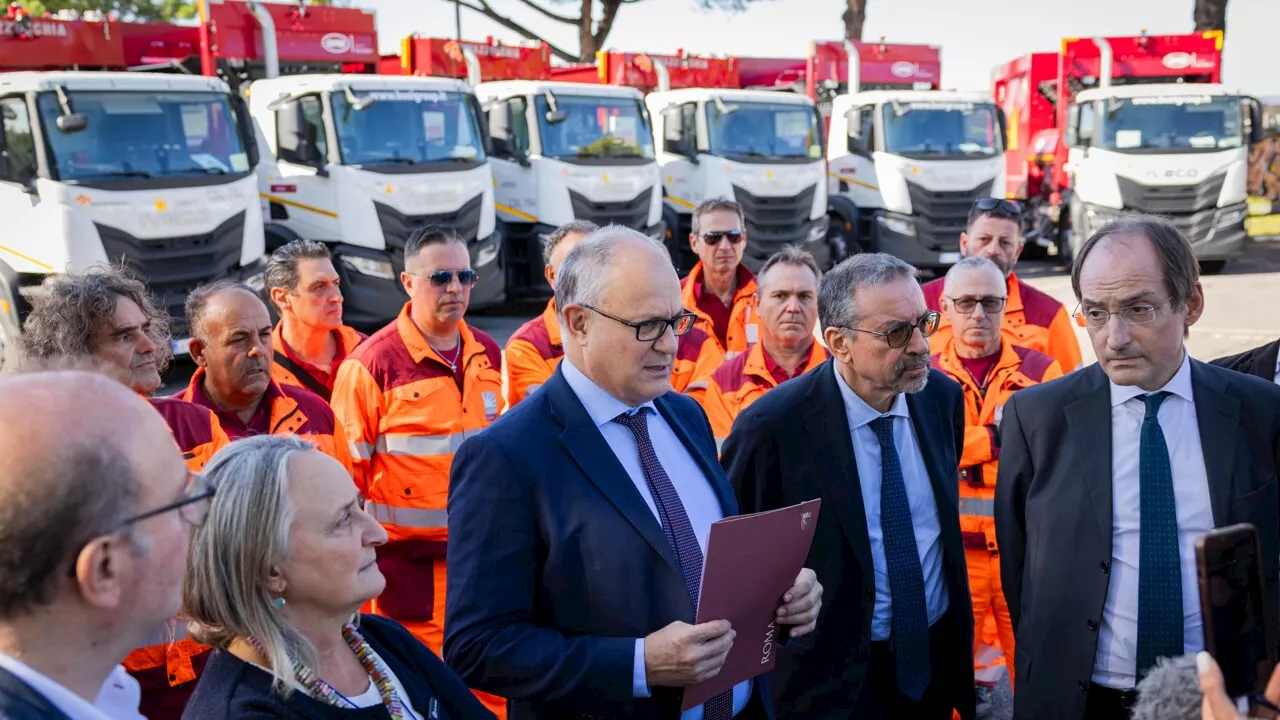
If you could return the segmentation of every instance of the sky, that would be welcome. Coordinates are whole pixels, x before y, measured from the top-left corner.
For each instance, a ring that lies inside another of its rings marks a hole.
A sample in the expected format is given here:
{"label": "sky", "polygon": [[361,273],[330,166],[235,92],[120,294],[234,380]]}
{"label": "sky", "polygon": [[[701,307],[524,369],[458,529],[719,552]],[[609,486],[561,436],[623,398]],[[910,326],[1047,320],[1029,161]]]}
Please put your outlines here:
{"label": "sky", "polygon": [[[1192,0],[875,0],[869,0],[863,39],[872,41],[885,35],[886,41],[941,45],[943,87],[960,90],[989,90],[992,69],[1023,54],[1057,50],[1063,37],[1136,35],[1143,27],[1151,34],[1180,34],[1192,31]],[[838,40],[843,35],[843,0],[752,0],[744,12],[699,11],[696,0],[644,0],[620,9],[606,48],[634,52],[672,53],[681,48],[690,54],[788,57],[806,57],[811,40]],[[1223,82],[1249,95],[1280,97],[1280,0],[1229,0],[1224,56]],[[352,5],[375,9],[381,53],[398,54],[400,39],[413,31],[425,37],[454,37],[455,29],[453,0],[350,0]],[[491,5],[564,48],[577,51],[576,28],[546,19],[516,0],[490,0]],[[464,39],[481,41],[488,35],[508,44],[522,41],[519,35],[464,7],[461,25]],[[535,0],[563,14],[576,14],[577,0]]]}

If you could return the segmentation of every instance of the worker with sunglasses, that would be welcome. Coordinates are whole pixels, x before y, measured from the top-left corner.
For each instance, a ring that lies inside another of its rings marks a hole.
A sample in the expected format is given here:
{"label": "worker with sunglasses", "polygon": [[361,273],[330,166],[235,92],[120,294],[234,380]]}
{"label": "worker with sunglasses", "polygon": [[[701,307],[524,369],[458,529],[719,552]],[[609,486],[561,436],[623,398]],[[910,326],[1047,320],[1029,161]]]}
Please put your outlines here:
{"label": "worker with sunglasses", "polygon": [[699,260],[681,282],[683,307],[699,316],[694,326],[716,340],[701,351],[720,355],[710,367],[715,368],[724,360],[731,359],[759,340],[755,309],[756,277],[742,262],[747,240],[742,211],[739,203],[723,198],[713,198],[703,202],[693,211],[690,244]]}
{"label": "worker with sunglasses", "polygon": [[[357,486],[368,501],[366,510],[386,528],[389,541],[377,549],[379,565],[387,586],[367,610],[399,621],[435,653],[442,653],[445,600],[449,477],[454,454],[463,441],[489,426],[503,410],[501,349],[491,337],[463,320],[478,275],[471,267],[467,241],[451,230],[428,226],[415,230],[406,241],[401,282],[410,298],[395,321],[370,336],[339,366],[331,403],[351,442]],[[505,713],[505,701],[478,693],[482,701],[501,718]]]}
{"label": "worker with sunglasses", "polygon": [[[1014,268],[1022,251],[1024,242],[1021,232],[1023,206],[1016,201],[990,197],[978,198],[970,210],[965,232],[961,233],[959,243],[960,254],[964,257],[983,257],[995,263],[1005,276],[1007,291],[1003,329],[1010,337],[1013,344],[1043,353],[1057,360],[1065,373],[1077,368],[1081,361],[1080,345],[1073,325],[1064,306],[1052,297],[1026,284],[1015,275]],[[945,280],[939,278],[922,285],[927,305],[931,310],[940,310]],[[953,336],[952,326],[945,316],[938,331],[930,339],[931,353],[941,353]]]}
{"label": "worker with sunglasses", "polygon": [[[932,366],[959,383],[964,393],[965,431],[959,466],[959,502],[960,524],[975,618],[975,680],[979,687],[980,705],[998,679],[1000,665],[1006,666],[1013,682],[1014,631],[1000,581],[1000,558],[996,542],[994,515],[995,484],[999,457],[999,427],[1004,403],[1018,390],[1063,376],[1059,363],[1045,354],[1012,344],[1001,330],[1008,295],[1003,271],[993,262],[981,257],[967,257],[951,268],[945,276],[941,308],[954,333],[943,349],[932,356]],[[984,637],[989,614],[994,618],[995,637]]]}

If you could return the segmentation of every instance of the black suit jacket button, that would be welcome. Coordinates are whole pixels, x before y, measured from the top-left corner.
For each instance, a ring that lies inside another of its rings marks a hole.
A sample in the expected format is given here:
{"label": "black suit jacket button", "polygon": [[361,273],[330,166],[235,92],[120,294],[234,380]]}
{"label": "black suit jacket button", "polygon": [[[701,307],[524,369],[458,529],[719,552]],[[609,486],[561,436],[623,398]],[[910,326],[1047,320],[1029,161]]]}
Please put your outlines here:
{"label": "black suit jacket button", "polygon": [[1109,574],[1110,563],[1106,561],[1100,562],[1100,569],[1103,574]]}
{"label": "black suit jacket button", "polygon": [[1087,691],[1088,687],[1087,683],[1083,681],[1078,681],[1078,686],[1081,691]]}
{"label": "black suit jacket button", "polygon": [[869,589],[864,592],[864,599],[868,602],[873,602],[875,596],[874,591]]}
{"label": "black suit jacket button", "polygon": [[1090,619],[1087,622],[1087,626],[1090,631],[1098,631],[1098,624],[1094,620]]}

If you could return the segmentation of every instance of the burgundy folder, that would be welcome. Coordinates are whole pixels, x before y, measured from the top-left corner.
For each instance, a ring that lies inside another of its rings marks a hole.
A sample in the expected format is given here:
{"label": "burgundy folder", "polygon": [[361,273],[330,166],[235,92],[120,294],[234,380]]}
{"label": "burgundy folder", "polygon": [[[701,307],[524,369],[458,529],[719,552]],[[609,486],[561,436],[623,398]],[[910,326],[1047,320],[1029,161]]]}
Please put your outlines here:
{"label": "burgundy folder", "polygon": [[734,644],[719,675],[684,690],[682,710],[692,708],[746,680],[768,672],[774,667],[779,630],[774,621],[777,609],[803,567],[814,536],[821,500],[816,499],[793,506],[765,512],[728,518],[712,524],[707,544],[696,623],[728,619],[736,633]]}

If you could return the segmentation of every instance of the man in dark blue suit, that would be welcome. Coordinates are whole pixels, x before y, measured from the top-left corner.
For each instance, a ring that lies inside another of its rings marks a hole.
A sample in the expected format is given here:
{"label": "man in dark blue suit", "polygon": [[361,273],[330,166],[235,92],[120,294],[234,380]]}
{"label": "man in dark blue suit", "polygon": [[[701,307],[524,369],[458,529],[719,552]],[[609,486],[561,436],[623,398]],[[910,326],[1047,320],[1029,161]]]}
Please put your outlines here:
{"label": "man in dark blue suit", "polygon": [[[691,400],[670,391],[670,376],[679,335],[693,327],[693,316],[682,309],[679,281],[664,251],[643,234],[610,226],[585,238],[565,259],[555,284],[566,355],[553,377],[535,393],[457,451],[450,476],[448,565],[450,569],[445,625],[444,659],[473,687],[511,699],[509,718],[681,718],[685,720],[773,717],[764,681],[746,681],[702,706],[680,713],[682,689],[717,674],[735,637],[726,620],[693,625],[707,539],[711,523],[739,512],[731,489],[717,461],[713,434],[702,410]],[[782,599],[777,619],[795,638],[813,631],[823,589],[806,569]]]}
{"label": "man in dark blue suit", "polygon": [[772,390],[740,415],[722,449],[722,459],[745,513],[769,510],[816,497],[824,499],[807,562],[826,588],[825,607],[811,646],[798,653],[783,648],[771,679],[779,718],[950,720],[954,708],[966,719],[974,716],[973,623],[958,511],[958,462],[964,439],[964,400],[958,384],[931,368],[927,338],[938,328],[938,314],[928,310],[913,267],[887,254],[860,254],[831,269],[820,281],[819,314],[832,361]]}

